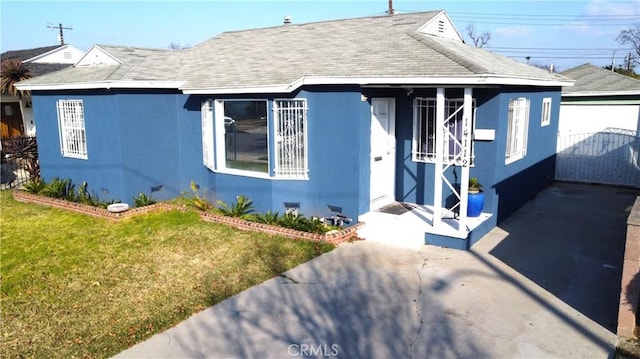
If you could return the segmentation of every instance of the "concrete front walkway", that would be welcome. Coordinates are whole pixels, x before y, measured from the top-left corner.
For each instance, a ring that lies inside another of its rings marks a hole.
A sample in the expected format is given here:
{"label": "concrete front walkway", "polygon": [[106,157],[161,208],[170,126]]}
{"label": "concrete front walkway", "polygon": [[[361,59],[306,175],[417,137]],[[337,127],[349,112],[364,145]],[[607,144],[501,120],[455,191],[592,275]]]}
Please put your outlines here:
{"label": "concrete front walkway", "polygon": [[[428,246],[415,250],[392,247],[365,241],[347,244],[193,316],[175,327],[121,353],[117,357],[192,358],[271,358],[302,357],[381,358],[492,358],[517,357],[608,358],[613,350],[617,336],[599,323],[599,314],[587,311],[569,293],[576,288],[576,297],[584,293],[583,281],[562,283],[566,278],[563,272],[557,272],[559,280],[552,286],[545,286],[546,272],[536,272],[535,256],[544,254],[544,247],[525,254],[532,257],[528,267],[518,264],[523,258],[499,247],[522,235],[531,241],[554,234],[549,228],[578,220],[587,232],[600,233],[590,238],[609,238],[610,227],[598,228],[600,222],[588,215],[599,216],[598,212],[577,208],[565,211],[562,205],[568,196],[603,196],[599,202],[601,209],[619,213],[609,218],[624,227],[626,202],[633,202],[634,194],[628,191],[613,191],[604,187],[556,185],[542,194],[469,251],[461,251]],[[569,266],[575,262],[586,267],[587,273],[595,273],[594,265],[603,270],[615,271],[616,263],[598,263],[597,253],[581,253]],[[530,217],[518,213],[534,213],[550,204],[557,206],[558,213],[542,216],[544,220],[532,222]],[[610,289],[591,282],[593,296]],[[574,248],[568,247],[564,257],[572,258]],[[538,268],[546,267],[543,255]],[[503,260],[491,253],[499,251]],[[578,194],[570,192],[579,187]]]}

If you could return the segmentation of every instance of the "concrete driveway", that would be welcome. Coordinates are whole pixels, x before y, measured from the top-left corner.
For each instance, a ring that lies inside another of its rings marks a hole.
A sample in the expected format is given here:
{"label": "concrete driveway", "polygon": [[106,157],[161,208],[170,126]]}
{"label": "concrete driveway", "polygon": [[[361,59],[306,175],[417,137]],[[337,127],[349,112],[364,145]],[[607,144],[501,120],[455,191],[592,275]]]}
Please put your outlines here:
{"label": "concrete driveway", "polygon": [[117,357],[262,358],[313,357],[368,358],[491,358],[518,357],[607,358],[613,351],[617,337],[611,330],[615,322],[626,217],[636,192],[603,187],[557,184],[541,194],[467,252],[428,246],[414,250],[386,246],[364,241],[343,245],[335,250],[241,293],[122,353]]}

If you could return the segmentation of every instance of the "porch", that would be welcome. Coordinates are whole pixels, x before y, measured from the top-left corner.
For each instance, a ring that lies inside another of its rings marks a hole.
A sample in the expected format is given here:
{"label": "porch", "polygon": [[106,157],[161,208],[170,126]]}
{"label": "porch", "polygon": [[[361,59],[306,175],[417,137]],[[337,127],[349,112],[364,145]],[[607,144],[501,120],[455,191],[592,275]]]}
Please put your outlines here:
{"label": "porch", "polygon": [[479,217],[467,217],[465,228],[460,230],[457,215],[451,211],[446,211],[439,224],[433,225],[434,210],[432,206],[401,202],[395,202],[376,210],[371,211],[359,216],[358,221],[365,224],[358,232],[358,236],[370,241],[409,248],[417,248],[423,245],[428,244],[457,249],[467,249],[474,243],[473,239],[486,233],[492,228],[491,220],[492,214],[483,212]]}

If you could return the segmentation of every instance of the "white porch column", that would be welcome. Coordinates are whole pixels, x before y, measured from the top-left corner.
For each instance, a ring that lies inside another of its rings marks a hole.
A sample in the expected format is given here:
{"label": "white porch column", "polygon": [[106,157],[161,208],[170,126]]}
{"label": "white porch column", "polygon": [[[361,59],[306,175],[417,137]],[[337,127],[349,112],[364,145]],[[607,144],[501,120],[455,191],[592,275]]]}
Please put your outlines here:
{"label": "white porch column", "polygon": [[472,147],[471,143],[472,139],[472,121],[473,111],[472,88],[464,88],[463,109],[463,128],[461,142],[462,158],[460,192],[460,209],[458,227],[458,232],[465,232],[467,227],[468,190],[469,172],[471,161],[471,151]]}
{"label": "white porch column", "polygon": [[445,92],[444,88],[437,88],[436,99],[435,148],[434,179],[434,185],[433,226],[436,227],[441,223],[442,213],[442,180],[441,176],[444,162],[444,144],[443,140],[446,134],[442,133],[443,129],[445,113]]}

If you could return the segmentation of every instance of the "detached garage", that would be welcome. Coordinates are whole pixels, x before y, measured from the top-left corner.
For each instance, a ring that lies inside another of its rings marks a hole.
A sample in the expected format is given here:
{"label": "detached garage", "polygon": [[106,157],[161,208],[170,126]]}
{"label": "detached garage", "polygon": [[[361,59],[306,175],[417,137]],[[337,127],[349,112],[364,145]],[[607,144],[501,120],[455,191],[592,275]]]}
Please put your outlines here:
{"label": "detached garage", "polygon": [[556,171],[556,179],[560,180],[628,186],[640,188],[640,175],[638,155],[640,150],[640,144],[638,140],[640,117],[640,81],[590,64],[585,64],[562,72],[563,75],[576,81],[573,87],[563,87],[559,120]]}

